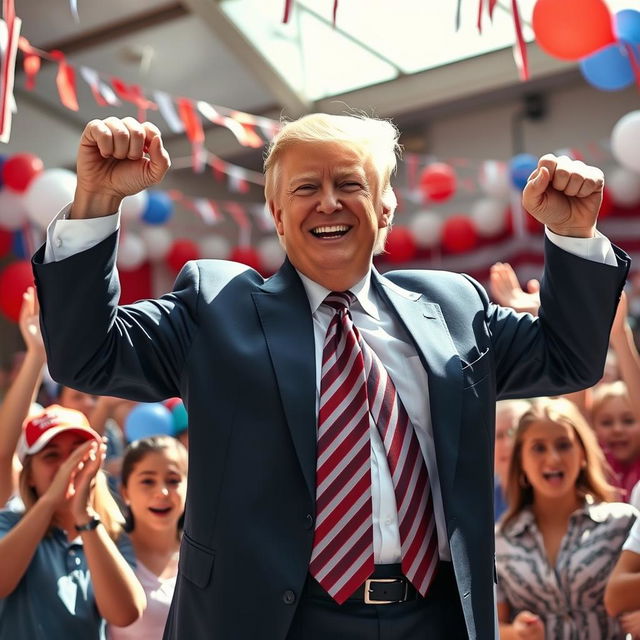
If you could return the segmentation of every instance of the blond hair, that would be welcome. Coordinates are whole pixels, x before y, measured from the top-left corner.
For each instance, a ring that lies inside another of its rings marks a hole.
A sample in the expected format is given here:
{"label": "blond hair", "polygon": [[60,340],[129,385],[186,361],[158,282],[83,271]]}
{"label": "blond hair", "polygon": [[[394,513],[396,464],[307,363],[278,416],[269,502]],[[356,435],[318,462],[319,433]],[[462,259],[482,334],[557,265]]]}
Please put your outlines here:
{"label": "blond hair", "polygon": [[[116,541],[124,530],[124,518],[108,487],[106,475],[101,470],[96,474],[94,487],[92,493],[91,506],[98,516],[111,539]],[[31,484],[31,463],[34,456],[26,455],[19,478],[19,492],[25,507],[25,513],[34,506],[39,498]]]}
{"label": "blond hair", "polygon": [[389,181],[397,166],[397,156],[400,152],[399,131],[390,121],[372,118],[361,114],[347,115],[333,115],[321,113],[314,113],[290,122],[286,122],[270,143],[266,153],[264,162],[265,184],[265,197],[267,202],[274,198],[278,188],[279,166],[283,153],[293,145],[304,143],[323,142],[337,142],[352,146],[368,156],[373,163],[378,177],[377,194],[390,210],[388,226],[380,230],[374,251],[376,253],[383,251],[387,233],[390,228],[397,202]]}
{"label": "blond hair", "polygon": [[593,431],[575,404],[565,398],[540,398],[532,401],[531,408],[521,416],[515,436],[506,489],[508,507],[500,523],[502,529],[527,506],[533,503],[533,490],[530,484],[521,482],[524,475],[522,463],[523,438],[529,427],[536,422],[552,422],[572,427],[584,453],[586,464],[577,477],[575,487],[577,495],[582,498],[589,496],[598,501],[610,502],[619,498],[619,491],[607,481],[607,463]]}
{"label": "blond hair", "polygon": [[591,409],[591,419],[593,421],[598,412],[602,409],[604,404],[611,399],[616,398],[622,398],[631,408],[631,404],[627,386],[623,381],[619,380],[611,383],[599,383],[593,390]]}

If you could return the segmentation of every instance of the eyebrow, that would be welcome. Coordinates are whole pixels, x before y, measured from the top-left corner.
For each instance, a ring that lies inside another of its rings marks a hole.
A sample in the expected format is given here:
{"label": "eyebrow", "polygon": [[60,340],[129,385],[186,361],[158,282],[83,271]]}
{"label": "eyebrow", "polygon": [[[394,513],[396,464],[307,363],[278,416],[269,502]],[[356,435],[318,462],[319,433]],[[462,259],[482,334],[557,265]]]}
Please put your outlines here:
{"label": "eyebrow", "polygon": [[[362,180],[366,181],[366,173],[362,168],[355,166],[351,167],[339,168],[333,172],[335,177],[339,179],[351,176],[357,176]],[[318,172],[311,172],[294,176],[290,181],[290,185],[299,182],[311,181],[318,178]]]}

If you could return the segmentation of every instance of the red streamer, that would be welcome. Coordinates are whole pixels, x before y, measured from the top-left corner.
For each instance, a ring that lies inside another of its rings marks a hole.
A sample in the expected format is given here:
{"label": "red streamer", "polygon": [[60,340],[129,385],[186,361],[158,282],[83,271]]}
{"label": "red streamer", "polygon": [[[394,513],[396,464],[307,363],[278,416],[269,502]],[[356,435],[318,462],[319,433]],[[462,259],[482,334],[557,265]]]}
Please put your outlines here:
{"label": "red streamer", "polygon": [[141,122],[146,120],[146,111],[150,109],[157,110],[157,105],[153,102],[147,99],[139,85],[128,85],[118,77],[111,77],[111,83],[116,95],[124,101],[133,103],[138,109],[138,118]]}
{"label": "red streamer", "polygon": [[283,23],[288,23],[292,6],[293,0],[285,0],[285,5],[283,19]]}
{"label": "red streamer", "polygon": [[526,44],[522,31],[522,27],[518,4],[517,0],[512,0],[512,11],[514,23],[514,27],[516,36],[516,44],[514,47],[514,59],[519,73],[520,81],[526,81],[529,79],[528,56]]}
{"label": "red streamer", "polygon": [[75,74],[75,69],[66,62],[66,58],[63,52],[58,50],[49,51],[50,56],[58,63],[58,71],[56,77],[56,83],[60,99],[63,105],[71,110],[78,111],[79,107],[77,97]]}

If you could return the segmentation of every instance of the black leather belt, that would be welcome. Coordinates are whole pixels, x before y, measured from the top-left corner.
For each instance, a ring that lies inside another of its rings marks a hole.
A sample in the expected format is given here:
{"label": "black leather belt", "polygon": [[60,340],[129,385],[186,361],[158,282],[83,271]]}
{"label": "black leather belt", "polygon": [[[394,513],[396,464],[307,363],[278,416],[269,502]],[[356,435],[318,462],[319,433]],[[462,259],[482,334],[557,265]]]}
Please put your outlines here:
{"label": "black leather belt", "polygon": [[[399,603],[416,600],[421,597],[415,588],[405,576],[398,575],[390,577],[373,577],[365,581],[346,601],[351,602],[357,602],[367,604],[382,605]],[[307,595],[325,598],[331,598],[325,590],[314,578],[308,578],[306,589]]]}

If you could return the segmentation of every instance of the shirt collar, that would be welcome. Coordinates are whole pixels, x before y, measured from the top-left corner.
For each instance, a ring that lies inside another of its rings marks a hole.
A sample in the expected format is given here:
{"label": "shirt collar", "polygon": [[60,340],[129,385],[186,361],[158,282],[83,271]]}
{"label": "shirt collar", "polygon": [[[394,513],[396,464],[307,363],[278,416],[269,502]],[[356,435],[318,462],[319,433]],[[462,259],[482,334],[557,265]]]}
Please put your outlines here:
{"label": "shirt collar", "polygon": [[[610,511],[605,503],[595,501],[589,494],[585,499],[583,505],[572,514],[571,518],[583,516],[587,517],[597,524],[606,521],[610,515]],[[535,518],[531,507],[527,506],[508,524],[507,528],[512,535],[517,536],[522,535],[530,526],[535,526]]]}
{"label": "shirt collar", "polygon": [[[372,298],[371,279],[371,271],[369,271],[365,277],[349,289],[355,296],[364,311],[378,321],[380,318],[377,306]],[[324,301],[331,291],[325,287],[308,278],[308,277],[296,270],[302,282],[308,297],[312,313],[315,314],[319,307]]]}

